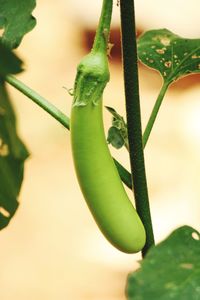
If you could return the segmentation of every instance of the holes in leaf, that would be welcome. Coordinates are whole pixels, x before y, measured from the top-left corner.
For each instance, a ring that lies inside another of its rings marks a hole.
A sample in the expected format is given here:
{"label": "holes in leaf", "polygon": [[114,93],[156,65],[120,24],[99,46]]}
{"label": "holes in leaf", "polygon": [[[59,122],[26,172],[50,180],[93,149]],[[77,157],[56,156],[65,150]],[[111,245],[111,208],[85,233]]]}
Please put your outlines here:
{"label": "holes in leaf", "polygon": [[2,16],[0,16],[0,37],[2,37],[4,32],[4,28],[6,21],[6,19]]}
{"label": "holes in leaf", "polygon": [[0,207],[0,215],[1,213],[4,217],[9,218],[10,217],[10,213],[5,209],[2,207]]}
{"label": "holes in leaf", "polygon": [[3,142],[1,145],[1,138],[0,140],[0,156],[4,157],[9,155],[9,149],[7,144],[3,144]]}
{"label": "holes in leaf", "polygon": [[179,266],[184,269],[188,269],[189,270],[194,268],[194,265],[190,263],[183,263]]}
{"label": "holes in leaf", "polygon": [[4,31],[3,27],[2,30],[0,27],[0,37],[2,37],[4,32]]}
{"label": "holes in leaf", "polygon": [[200,240],[200,237],[198,233],[197,232],[193,232],[192,234],[192,238],[195,240]]}

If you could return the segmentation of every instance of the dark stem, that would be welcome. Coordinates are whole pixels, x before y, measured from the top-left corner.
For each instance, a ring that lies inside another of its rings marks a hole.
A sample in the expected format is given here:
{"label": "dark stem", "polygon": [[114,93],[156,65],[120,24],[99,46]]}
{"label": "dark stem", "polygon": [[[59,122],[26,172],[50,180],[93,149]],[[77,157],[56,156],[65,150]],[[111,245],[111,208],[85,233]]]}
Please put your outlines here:
{"label": "dark stem", "polygon": [[139,88],[138,77],[137,54],[135,20],[134,5],[133,0],[120,0],[121,23],[122,39],[122,46],[123,64],[124,76],[125,92],[126,104],[127,124],[130,153],[130,160],[134,191],[136,206],[137,211],[145,227],[147,237],[145,246],[141,252],[144,257],[148,250],[154,243],[154,237],[151,218],[149,202],[147,185],[145,169],[143,147],[142,139],[141,120],[140,109]]}

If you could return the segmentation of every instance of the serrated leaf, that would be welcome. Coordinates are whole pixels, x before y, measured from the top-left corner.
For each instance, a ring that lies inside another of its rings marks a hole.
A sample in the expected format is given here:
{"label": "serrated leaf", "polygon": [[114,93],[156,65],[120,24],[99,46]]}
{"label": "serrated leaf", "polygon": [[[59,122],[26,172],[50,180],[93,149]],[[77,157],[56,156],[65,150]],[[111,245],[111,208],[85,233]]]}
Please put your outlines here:
{"label": "serrated leaf", "polygon": [[127,126],[122,116],[119,115],[116,111],[116,110],[111,107],[106,106],[106,108],[112,115],[113,116],[112,121],[112,125],[108,131],[108,136],[107,140],[111,145],[117,149],[121,148],[124,145],[128,148]]}
{"label": "serrated leaf", "polygon": [[7,75],[8,74],[16,74],[22,71],[21,65],[22,67],[22,62],[11,50],[7,48],[1,43],[1,38],[0,41],[0,76],[3,77]]}
{"label": "serrated leaf", "polygon": [[187,226],[184,226],[174,231],[167,239],[155,247],[151,248],[142,262],[139,270],[129,276],[127,290],[128,300],[167,300],[171,299],[176,300],[193,300],[200,299],[200,234],[192,228]]}
{"label": "serrated leaf", "polygon": [[142,63],[160,72],[165,82],[169,82],[170,83],[186,75],[194,73],[200,73],[200,39],[189,39],[183,38],[177,35],[166,29],[161,29],[157,30],[151,30],[143,34],[138,40],[138,56]]}
{"label": "serrated leaf", "polygon": [[18,206],[18,200],[17,200],[23,180],[24,164],[25,159],[28,157],[28,153],[24,145],[18,136],[16,130],[16,118],[7,93],[4,82],[1,79],[0,84],[0,230],[7,226],[9,222],[15,213]]}
{"label": "serrated leaf", "polygon": [[4,29],[2,36],[2,41],[4,45],[11,49],[18,47],[24,35],[28,32],[33,29],[36,24],[36,20],[31,14],[36,5],[36,0],[0,0],[0,28]]}

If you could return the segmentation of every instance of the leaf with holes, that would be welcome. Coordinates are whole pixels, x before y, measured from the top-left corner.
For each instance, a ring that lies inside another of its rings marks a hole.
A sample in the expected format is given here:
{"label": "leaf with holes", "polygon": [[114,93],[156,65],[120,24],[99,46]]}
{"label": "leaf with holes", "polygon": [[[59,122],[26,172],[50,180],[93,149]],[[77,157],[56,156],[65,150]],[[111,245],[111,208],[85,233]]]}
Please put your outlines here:
{"label": "leaf with holes", "polygon": [[128,281],[127,290],[128,300],[167,300],[171,299],[176,300],[193,300],[200,299],[200,234],[192,228],[187,226],[184,226],[174,231],[168,238],[158,245],[150,249],[145,258],[141,263],[141,268],[137,271],[129,276]]}
{"label": "leaf with holes", "polygon": [[0,230],[7,226],[9,222],[15,213],[18,206],[18,202],[17,200],[20,190],[23,179],[24,165],[24,160],[28,157],[28,153],[24,145],[17,135],[16,128],[16,121],[13,109],[11,105],[9,97],[7,93],[5,85],[3,81],[0,81]]}
{"label": "leaf with holes", "polygon": [[11,49],[16,48],[20,43],[24,35],[28,32],[33,29],[36,23],[35,18],[31,14],[36,4],[36,0],[0,0],[0,28],[4,30],[1,38],[4,45]]}
{"label": "leaf with holes", "polygon": [[159,71],[163,78],[166,83],[171,83],[183,76],[194,73],[200,73],[200,39],[189,39],[183,38],[177,35],[166,29],[161,29],[159,30],[152,30],[145,33],[138,39],[138,55],[141,62],[149,67]]}

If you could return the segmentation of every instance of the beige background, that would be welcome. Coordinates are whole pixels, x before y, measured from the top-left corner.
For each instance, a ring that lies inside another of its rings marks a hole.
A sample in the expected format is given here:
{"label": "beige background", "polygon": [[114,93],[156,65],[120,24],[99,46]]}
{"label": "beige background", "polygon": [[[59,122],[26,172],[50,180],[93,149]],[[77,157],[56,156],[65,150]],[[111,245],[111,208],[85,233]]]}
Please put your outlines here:
{"label": "beige background", "polygon": [[[127,274],[138,267],[139,255],[127,255],[116,250],[101,236],[88,210],[80,192],[74,172],[71,155],[69,132],[24,96],[9,87],[18,116],[19,133],[32,153],[26,164],[25,177],[20,196],[20,206],[10,225],[0,233],[0,300],[125,300],[124,291]],[[176,227],[186,223],[200,230],[200,157],[200,91],[199,76],[193,76],[180,81],[169,90],[145,152],[149,190],[156,241],[158,242],[169,234]],[[100,1],[39,0],[34,13],[37,19],[37,27],[25,37],[18,53],[26,63],[26,71],[18,77],[69,115],[72,99],[63,87],[72,88],[77,63],[85,53],[82,44],[83,29],[94,29],[99,12]],[[179,34],[189,37],[200,37],[199,9],[200,5],[198,0],[190,0],[188,4],[178,0],[168,1],[143,1],[136,1],[137,24],[139,30],[167,27]],[[140,66],[141,107],[144,127],[161,84],[161,80],[158,74]],[[115,107],[120,113],[124,114],[122,73],[120,63],[111,59],[111,80],[105,92],[105,104]],[[128,156],[125,150],[116,151],[112,149],[113,154],[128,167]],[[115,2],[115,15],[113,23],[116,27],[119,23],[119,12]],[[105,111],[105,123],[107,129],[110,123],[110,115]]]}

